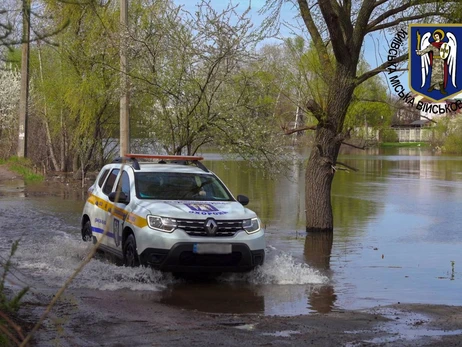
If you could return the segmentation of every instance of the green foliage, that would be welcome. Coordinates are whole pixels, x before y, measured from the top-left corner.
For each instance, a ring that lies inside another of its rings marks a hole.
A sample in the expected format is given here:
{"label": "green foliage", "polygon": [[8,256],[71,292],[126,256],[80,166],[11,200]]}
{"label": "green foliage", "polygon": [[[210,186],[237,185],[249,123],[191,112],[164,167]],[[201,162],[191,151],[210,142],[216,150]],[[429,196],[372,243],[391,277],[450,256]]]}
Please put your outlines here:
{"label": "green foliage", "polygon": [[2,163],[7,164],[9,169],[21,175],[26,182],[38,182],[43,180],[43,176],[35,173],[34,170],[33,165],[30,159],[16,157],[12,157]]}
{"label": "green foliage", "polygon": [[[358,127],[368,127],[376,129],[384,125],[388,125],[390,124],[393,111],[388,102],[388,98],[386,86],[378,75],[367,80],[358,86],[356,88],[345,119],[344,128],[346,129]],[[363,59],[358,66],[358,73],[359,75],[367,71],[371,68]]]}
{"label": "green foliage", "polygon": [[461,134],[450,134],[445,140],[443,149],[445,153],[454,154],[458,154],[458,155],[462,154],[462,141]]}
{"label": "green foliage", "polygon": [[397,143],[399,139],[398,140],[398,135],[394,129],[388,128],[382,128],[379,133],[380,141],[384,143]]}
{"label": "green foliage", "polygon": [[31,70],[34,92],[32,96],[35,112],[49,132],[51,145],[62,156],[56,156],[56,160],[64,158],[60,165],[65,170],[75,159],[86,168],[100,165],[104,159],[103,140],[114,136],[118,129],[119,87],[119,74],[117,73],[119,61],[119,38],[115,34],[119,20],[116,6],[110,4],[103,6],[94,1],[84,2],[79,4],[56,1],[48,1],[46,8],[47,14],[54,18],[69,18],[70,25],[56,37],[60,47],[44,44],[37,45],[31,53]]}
{"label": "green foliage", "polygon": [[442,148],[443,152],[450,154],[458,154],[458,155],[462,154],[462,119],[454,119],[448,122],[448,131],[447,129],[448,134],[443,143],[443,147]]}
{"label": "green foliage", "polygon": [[449,118],[443,117],[445,118],[440,118],[437,123],[433,128],[434,129],[431,144],[434,147],[440,147],[444,145],[445,140],[448,136],[450,134],[449,127]]}

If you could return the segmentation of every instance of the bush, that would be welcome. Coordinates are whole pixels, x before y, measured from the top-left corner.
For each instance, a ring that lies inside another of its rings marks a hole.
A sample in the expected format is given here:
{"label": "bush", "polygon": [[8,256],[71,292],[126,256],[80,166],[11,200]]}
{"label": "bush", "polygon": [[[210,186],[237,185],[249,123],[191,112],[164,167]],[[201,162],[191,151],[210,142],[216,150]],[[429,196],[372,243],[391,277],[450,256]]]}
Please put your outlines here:
{"label": "bush", "polygon": [[385,129],[381,129],[379,134],[380,138],[380,142],[398,142],[398,136],[395,130],[390,128],[383,128]]}
{"label": "bush", "polygon": [[452,133],[452,134],[448,135],[444,142],[443,149],[444,153],[454,154],[458,154],[458,155],[462,154],[462,139],[460,134]]}
{"label": "bush", "polygon": [[453,119],[448,122],[447,129],[447,135],[444,139],[442,148],[443,152],[451,154],[462,154],[462,120],[458,119]]}

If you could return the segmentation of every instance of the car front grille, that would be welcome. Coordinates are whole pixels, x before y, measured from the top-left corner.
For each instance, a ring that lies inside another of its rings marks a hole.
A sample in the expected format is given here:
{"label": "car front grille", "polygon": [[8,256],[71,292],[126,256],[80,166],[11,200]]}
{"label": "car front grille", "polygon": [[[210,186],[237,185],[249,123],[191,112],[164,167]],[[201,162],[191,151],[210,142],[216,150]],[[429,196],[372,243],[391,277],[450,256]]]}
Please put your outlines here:
{"label": "car front grille", "polygon": [[218,228],[214,235],[209,235],[205,229],[205,220],[197,220],[181,219],[177,219],[177,227],[183,230],[191,236],[201,236],[208,237],[206,236],[215,237],[226,237],[233,236],[239,231],[243,230],[242,225],[242,220],[226,220],[222,221],[218,220],[215,220],[217,224]]}

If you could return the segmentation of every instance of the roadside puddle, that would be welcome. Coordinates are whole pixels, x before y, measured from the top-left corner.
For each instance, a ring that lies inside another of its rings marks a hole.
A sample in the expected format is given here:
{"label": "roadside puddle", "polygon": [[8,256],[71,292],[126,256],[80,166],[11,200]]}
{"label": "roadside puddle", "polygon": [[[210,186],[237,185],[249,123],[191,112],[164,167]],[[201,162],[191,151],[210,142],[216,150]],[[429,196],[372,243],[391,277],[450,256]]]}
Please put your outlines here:
{"label": "roadside puddle", "polygon": [[1,182],[0,187],[0,198],[3,197],[15,197],[24,198],[25,196],[24,189],[25,191],[25,185],[24,180],[20,179],[14,179],[10,180],[6,180]]}
{"label": "roadside puddle", "polygon": [[[372,312],[375,314],[381,315],[391,320],[382,324],[377,327],[377,332],[386,332],[387,336],[378,337],[361,342],[375,344],[392,343],[400,341],[411,341],[426,337],[435,338],[446,336],[458,335],[462,334],[462,329],[454,330],[448,330],[432,329],[425,325],[432,320],[426,315],[410,312],[405,312],[390,308],[381,308]],[[363,331],[350,331],[346,333],[358,334]],[[347,345],[350,347],[357,346],[354,344],[352,345]]]}

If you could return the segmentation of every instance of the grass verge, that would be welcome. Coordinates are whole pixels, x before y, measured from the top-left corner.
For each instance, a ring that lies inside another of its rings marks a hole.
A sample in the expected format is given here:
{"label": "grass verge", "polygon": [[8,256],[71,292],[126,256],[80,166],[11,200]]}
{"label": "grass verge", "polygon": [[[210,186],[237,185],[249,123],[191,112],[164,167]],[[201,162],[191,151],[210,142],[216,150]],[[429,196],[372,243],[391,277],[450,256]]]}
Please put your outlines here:
{"label": "grass verge", "polygon": [[425,142],[384,142],[379,144],[379,146],[383,148],[389,148],[408,147],[430,147],[430,144]]}
{"label": "grass verge", "polygon": [[44,177],[40,174],[36,174],[34,171],[33,165],[29,159],[16,157],[12,157],[6,160],[0,160],[0,164],[5,164],[10,170],[19,174],[23,177],[26,182],[38,182],[42,181]]}

